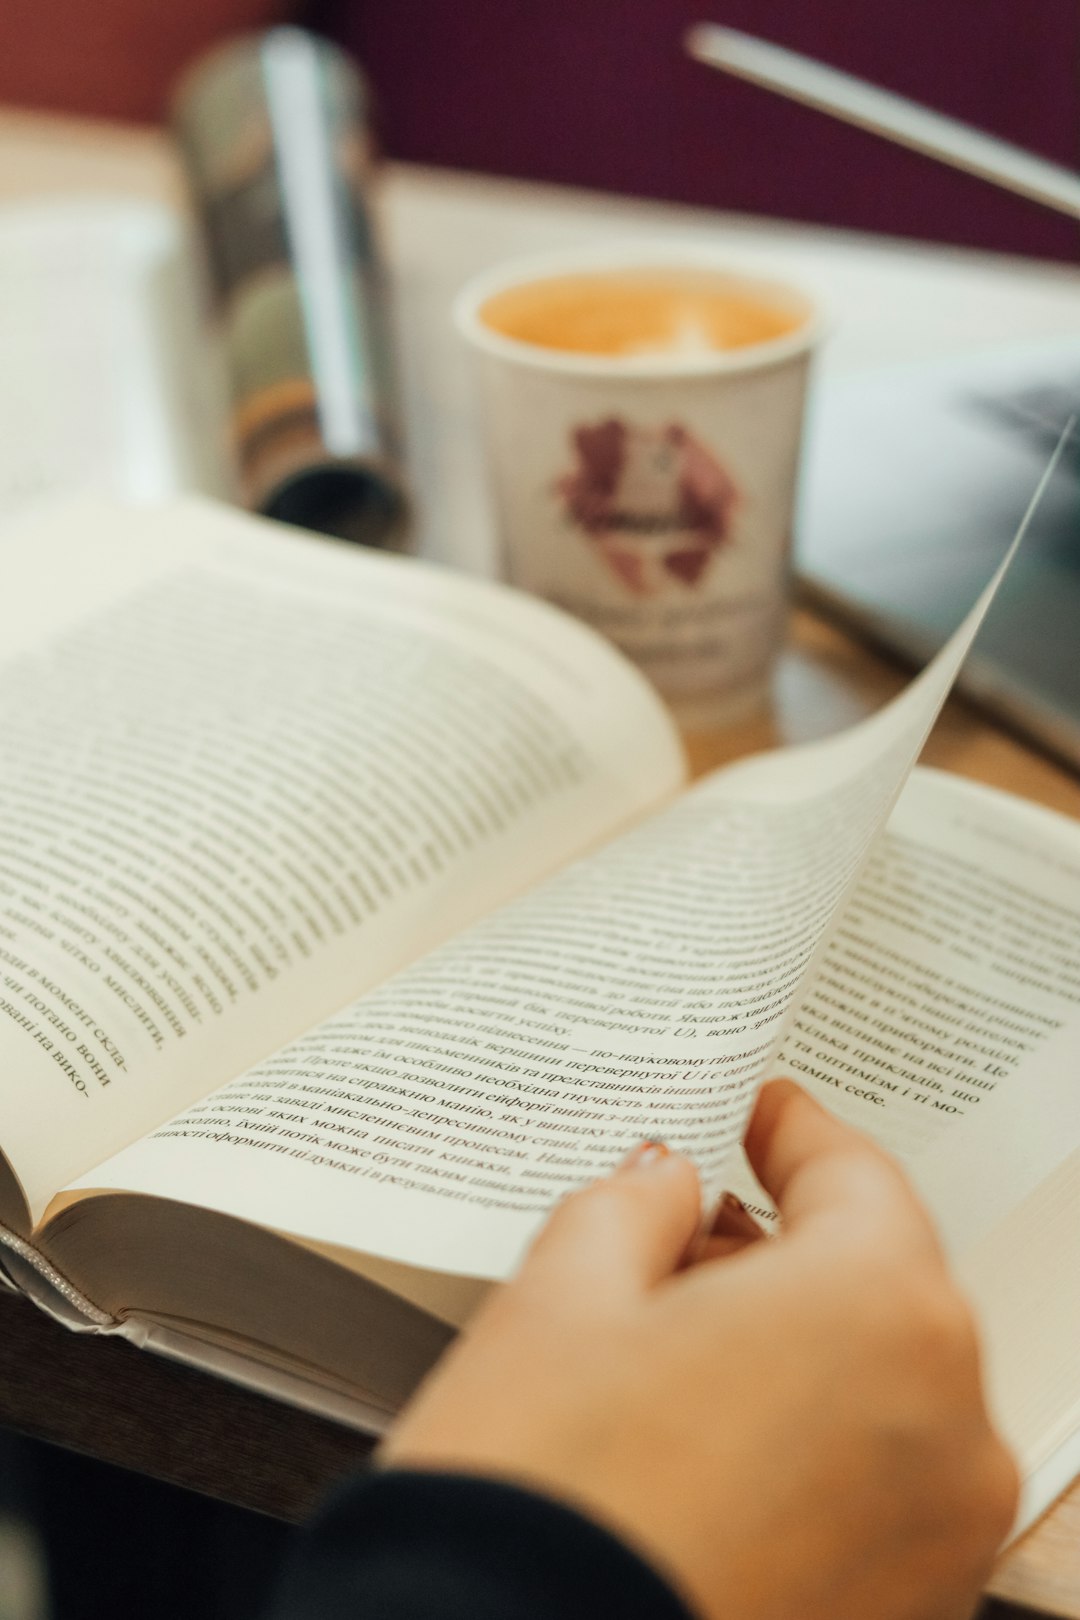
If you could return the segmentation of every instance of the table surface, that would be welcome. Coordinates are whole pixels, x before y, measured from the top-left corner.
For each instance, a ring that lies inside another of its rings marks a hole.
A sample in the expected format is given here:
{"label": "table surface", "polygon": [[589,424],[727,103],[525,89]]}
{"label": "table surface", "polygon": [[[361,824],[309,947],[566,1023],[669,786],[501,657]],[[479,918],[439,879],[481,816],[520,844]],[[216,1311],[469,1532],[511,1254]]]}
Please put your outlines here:
{"label": "table surface", "polygon": [[[969,349],[1005,340],[1080,335],[1080,270],[541,187],[390,166],[379,201],[384,244],[393,276],[412,482],[420,493],[419,528],[424,553],[481,572],[491,568],[493,546],[467,370],[447,314],[454,292],[473,271],[513,254],[620,239],[683,238],[720,244],[733,262],[800,281],[831,311],[834,332],[820,360],[823,374]],[[0,1420],[17,1429],[280,1517],[301,1518],[325,1485],[367,1454],[364,1437],[116,1343],[70,1336],[24,1302],[0,1292]],[[819,619],[798,612],[771,713],[724,734],[691,740],[697,770],[754,749],[828,733],[877,706],[903,684],[903,674]],[[181,193],[169,148],[152,133],[0,111],[0,199],[96,192],[178,201]],[[927,747],[928,762],[1012,790],[1080,818],[1080,782],[1004,734],[963,703],[951,702]],[[1080,1620],[1080,1482],[1001,1560],[990,1587],[1000,1616],[1033,1610]]]}

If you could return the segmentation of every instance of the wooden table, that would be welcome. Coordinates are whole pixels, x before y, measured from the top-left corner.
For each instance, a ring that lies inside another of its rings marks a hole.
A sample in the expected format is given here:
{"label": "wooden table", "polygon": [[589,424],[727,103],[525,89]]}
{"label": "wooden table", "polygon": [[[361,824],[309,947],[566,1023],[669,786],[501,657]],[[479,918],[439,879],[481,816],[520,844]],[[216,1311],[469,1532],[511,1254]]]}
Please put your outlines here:
{"label": "wooden table", "polygon": [[[1080,274],[1061,266],[1043,266],[667,207],[413,170],[391,169],[381,199],[384,236],[395,281],[412,479],[421,496],[420,531],[426,553],[481,572],[491,566],[492,539],[466,371],[446,313],[454,291],[471,272],[507,255],[631,235],[722,240],[733,261],[752,263],[804,282],[836,312],[836,333],[822,364],[839,372],[913,355],[952,352],[1008,337],[1080,336]],[[24,1302],[0,1291],[0,1421],[23,1432],[285,1519],[301,1518],[324,1487],[367,1454],[364,1437],[116,1343],[70,1336]],[[902,674],[808,613],[797,614],[772,716],[725,734],[691,741],[696,769],[749,750],[826,733],[878,705],[901,685]],[[0,198],[97,189],[174,200],[180,193],[170,153],[155,135],[0,113]],[[1080,1483],[1002,1561],[990,1586],[995,1616],[1039,1612],[1080,1619]],[[927,746],[927,760],[1080,816],[1080,783],[954,701]]]}

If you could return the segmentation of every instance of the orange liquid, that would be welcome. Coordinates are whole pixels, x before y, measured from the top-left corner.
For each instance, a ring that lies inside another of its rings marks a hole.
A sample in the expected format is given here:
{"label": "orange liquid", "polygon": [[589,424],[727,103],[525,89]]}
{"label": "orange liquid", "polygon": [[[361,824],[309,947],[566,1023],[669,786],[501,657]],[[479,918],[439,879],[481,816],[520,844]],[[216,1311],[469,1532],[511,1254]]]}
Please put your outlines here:
{"label": "orange liquid", "polygon": [[480,307],[480,320],[493,331],[520,342],[549,349],[611,357],[672,353],[699,353],[737,349],[774,340],[798,329],[807,319],[806,312],[782,305],[779,293],[774,304],[715,274],[692,271],[642,271],[571,274],[520,285],[495,294]]}

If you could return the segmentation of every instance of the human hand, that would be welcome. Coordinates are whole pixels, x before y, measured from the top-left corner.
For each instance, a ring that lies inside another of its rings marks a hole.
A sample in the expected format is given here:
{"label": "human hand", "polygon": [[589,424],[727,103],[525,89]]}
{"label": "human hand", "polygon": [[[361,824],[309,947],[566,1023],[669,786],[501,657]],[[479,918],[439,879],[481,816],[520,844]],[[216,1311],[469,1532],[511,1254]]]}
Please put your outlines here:
{"label": "human hand", "polygon": [[700,1218],[697,1174],[679,1155],[640,1153],[610,1178],[570,1197],[554,1212],[511,1286],[496,1294],[421,1390],[380,1454],[387,1465],[481,1473],[515,1480],[577,1506],[636,1546],[706,1620],[956,1620],[969,1613],[1016,1508],[1016,1473],[984,1410],[973,1321],[946,1268],[929,1221],[893,1160],[786,1080],[764,1088],[745,1142],[750,1163],[781,1212],[782,1232],[771,1241],[722,1245],[736,1252],[684,1264]]}

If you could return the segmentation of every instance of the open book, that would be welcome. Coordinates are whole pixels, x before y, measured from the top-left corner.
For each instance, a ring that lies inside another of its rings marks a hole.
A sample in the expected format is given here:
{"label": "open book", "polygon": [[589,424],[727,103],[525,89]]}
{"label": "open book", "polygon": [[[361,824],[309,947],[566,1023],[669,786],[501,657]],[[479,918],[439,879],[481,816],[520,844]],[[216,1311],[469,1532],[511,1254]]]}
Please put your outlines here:
{"label": "open book", "polygon": [[534,599],[424,565],[316,541],[196,500],[147,515],[88,501],[41,515],[0,543],[0,1250],[8,1277],[72,1327],[119,1334],[376,1429],[387,1422],[491,1280],[507,1276],[553,1201],[652,1134],[694,1154],[709,1189],[739,1182],[738,1140],[762,1075],[789,1071],[902,1156],[931,1201],[986,1324],[995,1405],[1028,1475],[1027,1518],[1080,1467],[1080,1290],[1072,1273],[1080,1247],[1080,831],[1057,815],[912,765],[995,586],[925,672],[887,708],[834,739],[736,764],[687,789],[678,736],[643,678],[594,633]]}

